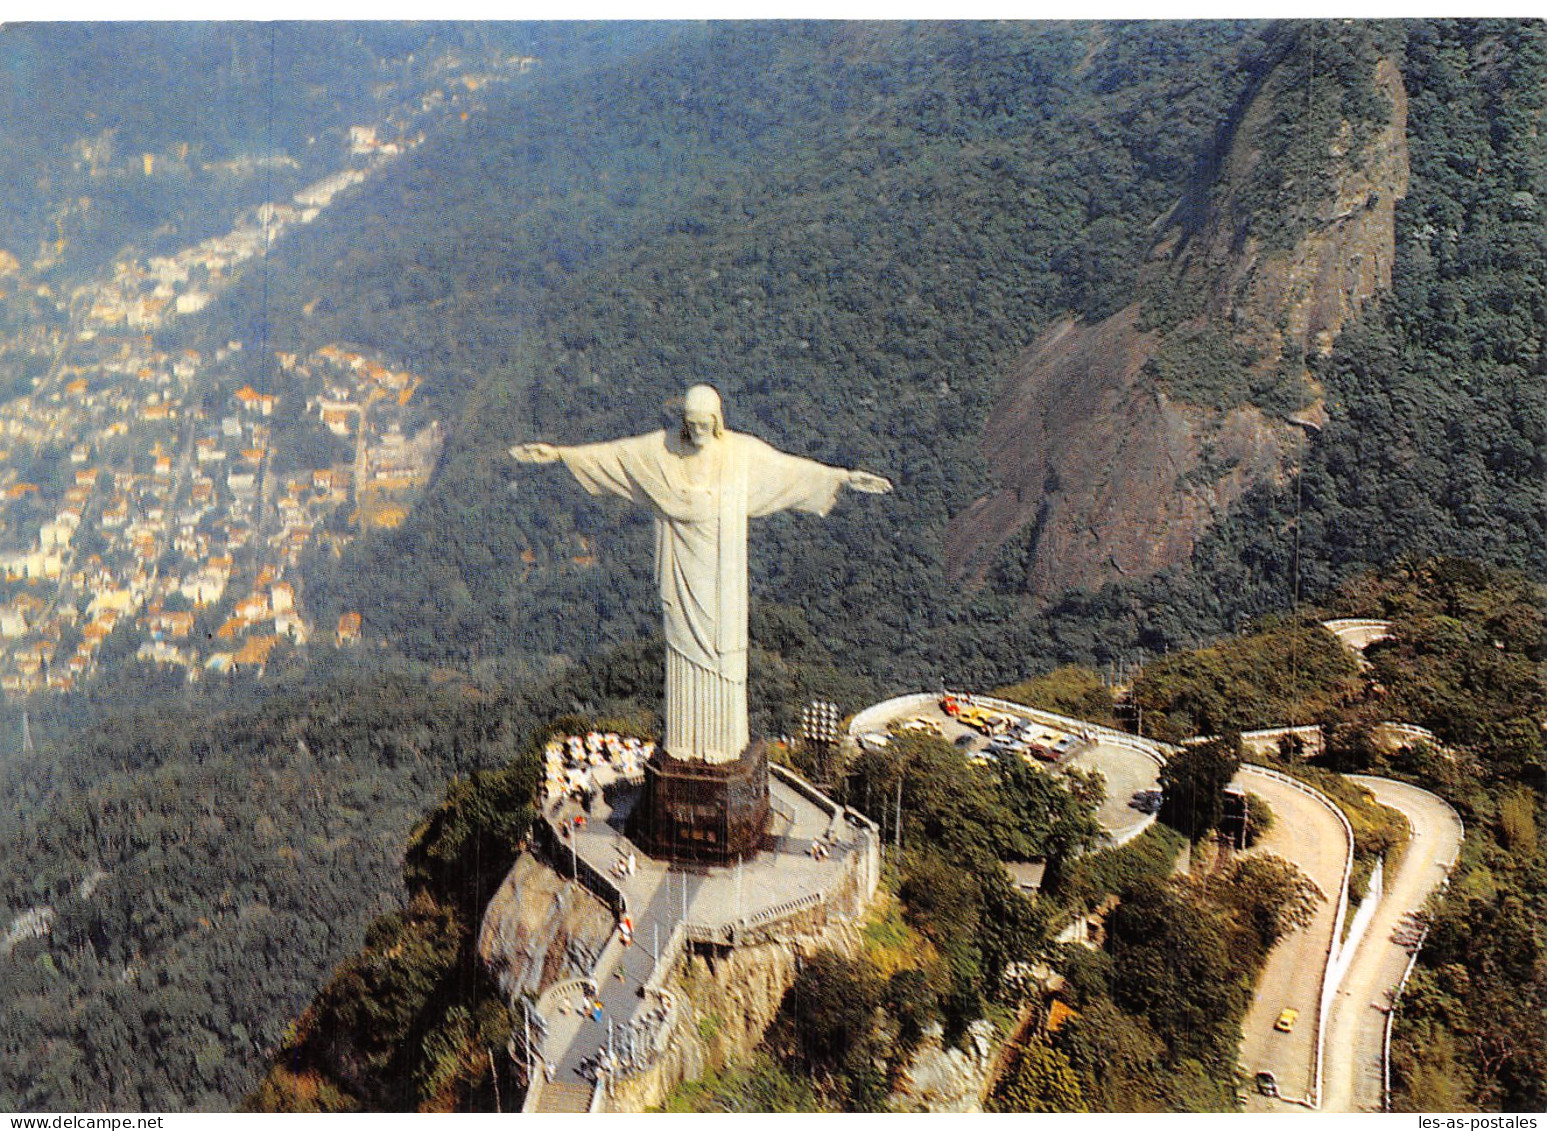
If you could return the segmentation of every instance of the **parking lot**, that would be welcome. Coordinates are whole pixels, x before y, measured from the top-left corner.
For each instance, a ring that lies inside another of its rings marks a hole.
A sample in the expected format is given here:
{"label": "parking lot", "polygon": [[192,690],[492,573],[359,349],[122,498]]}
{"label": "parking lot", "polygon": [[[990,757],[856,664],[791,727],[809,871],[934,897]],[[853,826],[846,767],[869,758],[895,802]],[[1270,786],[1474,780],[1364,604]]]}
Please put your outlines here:
{"label": "parking lot", "polygon": [[[994,707],[993,713],[1013,715],[1019,724],[1028,724],[1033,742],[1054,750],[1069,740],[1054,764],[1040,758],[1027,758],[1033,764],[1056,774],[1072,768],[1101,774],[1105,782],[1105,798],[1096,815],[1106,833],[1119,841],[1152,818],[1129,804],[1136,792],[1159,788],[1159,765],[1154,759],[1132,748],[1094,736],[1087,739],[1087,731],[1074,720],[1062,728],[1006,708]],[[850,732],[862,746],[888,734],[894,727],[926,729],[957,745],[966,760],[980,759],[989,749],[991,738],[944,712],[938,696],[904,696],[874,706],[856,716]]]}
{"label": "parking lot", "polygon": [[1080,770],[1100,772],[1106,782],[1106,796],[1097,813],[1098,822],[1115,839],[1120,839],[1124,833],[1148,821],[1149,817],[1129,804],[1136,792],[1159,789],[1159,764],[1152,759],[1130,748],[1097,740],[1079,747],[1068,764]]}

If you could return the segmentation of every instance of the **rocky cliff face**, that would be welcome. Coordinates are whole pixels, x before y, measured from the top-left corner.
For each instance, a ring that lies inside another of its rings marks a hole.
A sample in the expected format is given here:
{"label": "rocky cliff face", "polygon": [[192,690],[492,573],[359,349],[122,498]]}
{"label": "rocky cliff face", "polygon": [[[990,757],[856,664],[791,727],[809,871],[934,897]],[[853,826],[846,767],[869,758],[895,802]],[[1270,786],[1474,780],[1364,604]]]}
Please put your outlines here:
{"label": "rocky cliff face", "polygon": [[937,1023],[928,1029],[919,1048],[889,1101],[892,1110],[900,1112],[967,1113],[980,1112],[1002,1045],[991,1022],[981,1019],[969,1025],[964,1048],[944,1044],[942,1028]]}
{"label": "rocky cliff face", "polygon": [[523,852],[487,907],[479,934],[478,955],[511,1002],[525,991],[535,995],[566,978],[582,975],[605,945],[616,924],[607,907],[583,889],[575,887],[533,855]]}
{"label": "rocky cliff face", "polygon": [[[1318,157],[1331,180],[1304,187],[1305,205],[1287,239],[1264,235],[1263,211],[1297,195],[1292,176],[1273,174],[1272,158],[1285,148],[1285,108],[1300,99],[1299,72],[1285,60],[1269,71],[1239,118],[1203,205],[1179,206],[1162,226],[1147,269],[1146,298],[1093,326],[1066,319],[1047,329],[1008,376],[984,434],[983,448],[1000,486],[952,521],[945,548],[949,575],[970,585],[982,583],[1012,538],[1023,551],[1004,580],[1038,596],[1147,574],[1187,559],[1200,534],[1251,484],[1284,476],[1296,464],[1302,426],[1317,427],[1323,418],[1318,391],[1305,369],[1305,358],[1329,351],[1338,332],[1368,299],[1390,286],[1394,246],[1394,206],[1407,188],[1406,97],[1397,67],[1383,58],[1373,65],[1373,85],[1385,109],[1376,121],[1332,121]],[[1166,375],[1202,369],[1213,383],[1203,395]]]}

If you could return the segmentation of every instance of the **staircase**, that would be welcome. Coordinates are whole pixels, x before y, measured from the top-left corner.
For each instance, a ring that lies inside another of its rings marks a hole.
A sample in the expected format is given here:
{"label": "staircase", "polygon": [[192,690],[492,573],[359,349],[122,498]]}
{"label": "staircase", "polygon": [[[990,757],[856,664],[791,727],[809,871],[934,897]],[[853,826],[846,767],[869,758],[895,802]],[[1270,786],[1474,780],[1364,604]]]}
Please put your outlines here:
{"label": "staircase", "polygon": [[592,1087],[585,1084],[561,1082],[544,1083],[536,1106],[533,1110],[540,1113],[585,1113],[589,1111],[593,1093]]}

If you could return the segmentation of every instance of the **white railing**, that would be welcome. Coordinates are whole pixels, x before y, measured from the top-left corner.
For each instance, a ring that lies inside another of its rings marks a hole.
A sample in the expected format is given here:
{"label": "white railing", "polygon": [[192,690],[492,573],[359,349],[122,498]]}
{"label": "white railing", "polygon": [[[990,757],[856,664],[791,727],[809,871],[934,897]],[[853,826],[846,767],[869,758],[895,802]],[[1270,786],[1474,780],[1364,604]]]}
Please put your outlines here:
{"label": "white railing", "polygon": [[[1307,750],[1318,753],[1323,749],[1323,735],[1321,727],[1317,724],[1275,727],[1241,732],[1241,736],[1243,747],[1250,747],[1256,750],[1271,744],[1276,750],[1277,741],[1285,737],[1292,736],[1302,739]],[[1187,740],[1190,743],[1209,740],[1206,738]]]}
{"label": "white railing", "polygon": [[[1105,742],[1130,748],[1162,764],[1177,750],[1176,746],[1102,725],[991,696],[975,694],[959,696],[962,700],[1036,721],[1055,729],[1099,739]],[[902,712],[936,704],[942,696],[932,693],[913,693],[882,701],[856,714],[850,722],[848,732],[851,738],[867,731],[875,730],[887,720]]]}
{"label": "white railing", "polygon": [[990,696],[974,695],[970,698],[975,703],[1031,719],[1057,729],[1099,739],[1107,743],[1125,747],[1145,755],[1161,766],[1178,748],[1173,745],[1087,721],[1062,715]]}
{"label": "white railing", "polygon": [[882,701],[862,710],[851,719],[847,733],[852,737],[865,732],[878,729],[894,714],[903,710],[920,708],[938,702],[940,696],[932,693],[912,693]]}
{"label": "white railing", "polygon": [[[539,1105],[546,1077],[542,1071],[533,1072],[530,1068],[530,1059],[528,1059],[528,1073],[527,1090],[520,1113],[526,1114],[535,1112]],[[507,1053],[511,1052],[510,1044],[507,1044]]]}
{"label": "white railing", "polygon": [[533,1013],[540,1018],[542,1027],[546,1029],[548,1023],[546,1019],[549,1009],[554,1001],[566,994],[574,993],[578,989],[595,986],[595,976],[580,976],[555,983],[541,994],[532,1008]]}
{"label": "white railing", "polygon": [[843,808],[798,774],[786,767],[769,761],[769,770],[771,775],[778,778],[785,784],[831,817],[841,812]]}
{"label": "white railing", "polygon": [[[1391,622],[1383,620],[1351,618],[1340,618],[1321,622],[1324,627],[1348,647],[1361,652],[1372,643],[1389,638]],[[1352,643],[1351,638],[1362,637],[1364,642],[1358,644]]]}
{"label": "white railing", "polygon": [[1405,739],[1424,742],[1442,753],[1448,753],[1444,745],[1433,732],[1423,727],[1408,723],[1394,722],[1382,722],[1375,725],[1374,729],[1378,737],[1384,738],[1388,741],[1398,741]]}
{"label": "white railing", "polygon": [[789,916],[806,909],[820,906],[826,902],[827,897],[825,892],[819,891],[779,903],[763,909],[749,916],[744,916],[736,921],[738,926],[743,929]]}
{"label": "white railing", "polygon": [[1330,980],[1334,987],[1340,985],[1384,895],[1384,858],[1377,861],[1369,880],[1365,895],[1360,901],[1349,927],[1347,935],[1341,943]]}

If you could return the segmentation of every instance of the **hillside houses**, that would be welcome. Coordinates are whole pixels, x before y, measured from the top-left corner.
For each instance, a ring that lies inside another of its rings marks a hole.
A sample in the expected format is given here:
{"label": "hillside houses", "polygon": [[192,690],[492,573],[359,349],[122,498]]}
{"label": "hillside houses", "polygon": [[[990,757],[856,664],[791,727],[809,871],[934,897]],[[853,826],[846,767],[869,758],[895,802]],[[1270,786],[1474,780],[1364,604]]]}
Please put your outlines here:
{"label": "hillside houses", "polygon": [[[39,373],[0,405],[0,687],[8,694],[75,690],[94,676],[103,655],[184,670],[191,680],[216,671],[243,677],[261,673],[286,648],[307,646],[313,636],[302,564],[320,543],[337,553],[363,526],[401,523],[435,467],[444,436],[423,408],[423,378],[398,361],[346,343],[294,345],[265,357],[237,338],[189,349],[164,332],[217,307],[231,282],[300,225],[308,224],[425,135],[412,127],[415,115],[457,116],[474,88],[450,85],[444,91],[420,92],[375,123],[360,123],[328,176],[244,209],[225,230],[152,255],[132,249],[55,295],[41,280],[30,292],[58,312],[52,324],[17,317],[17,329],[0,334],[0,349],[36,359],[25,372]],[[362,619],[355,613],[322,638],[350,644],[360,639]],[[274,168],[297,169],[293,159],[275,154]]]}

